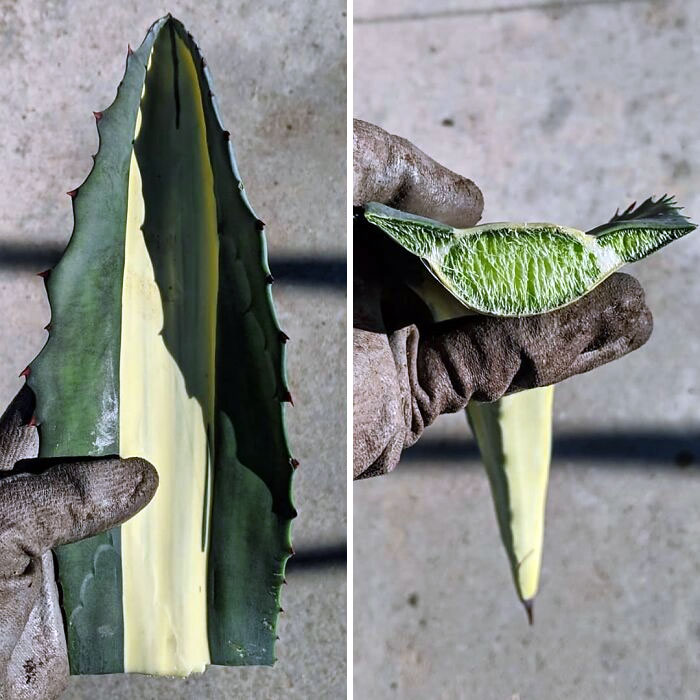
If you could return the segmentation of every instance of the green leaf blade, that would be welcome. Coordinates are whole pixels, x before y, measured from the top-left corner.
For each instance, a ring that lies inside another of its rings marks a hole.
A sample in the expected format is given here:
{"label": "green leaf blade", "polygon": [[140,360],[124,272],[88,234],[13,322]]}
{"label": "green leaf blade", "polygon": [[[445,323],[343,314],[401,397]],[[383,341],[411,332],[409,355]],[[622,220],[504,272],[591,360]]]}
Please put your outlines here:
{"label": "green leaf blade", "polygon": [[[284,340],[274,313],[264,232],[247,199],[228,138],[221,125],[206,66],[192,37],[170,14],[153,24],[140,48],[128,56],[126,72],[113,105],[99,118],[100,147],[93,170],[74,200],[75,226],[70,245],[46,284],[52,309],[51,339],[32,364],[29,382],[36,395],[41,457],[119,453],[124,426],[120,385],[127,368],[120,366],[125,344],[139,339],[122,335],[126,232],[142,237],[154,276],[163,322],[159,335],[184,380],[188,396],[201,406],[206,434],[205,498],[188,517],[197,524],[197,552],[205,551],[208,563],[203,581],[207,654],[213,664],[273,664],[280,591],[291,546],[290,520],[296,515],[290,494],[293,466],[284,423],[284,404],[288,400]],[[58,574],[62,590],[71,673],[112,673],[132,670],[173,675],[193,666],[170,666],[157,658],[170,641],[157,639],[136,668],[125,663],[128,629],[163,618],[157,604],[139,620],[124,620],[127,591],[123,562],[128,548],[134,554],[134,536],[121,537],[153,504],[124,527],[58,550]],[[207,294],[208,265],[204,240],[208,202],[212,202],[219,284],[213,303]],[[139,233],[127,221],[133,164],[137,162],[146,212]],[[199,351],[207,352],[205,316],[210,313],[215,323],[213,363],[215,384]],[[159,392],[157,376],[144,375],[148,391]],[[158,463],[162,483],[154,501],[163,497],[166,464]],[[189,436],[175,431],[167,437],[175,444]],[[142,127],[134,142],[138,110]],[[156,427],[159,417],[143,416]],[[153,593],[144,586],[144,601]],[[212,177],[209,192],[202,184]],[[161,584],[178,586],[177,579]],[[203,114],[201,127],[194,117]]]}
{"label": "green leaf blade", "polygon": [[[296,515],[291,495],[293,464],[287,441],[284,413],[288,390],[285,366],[285,349],[272,298],[264,228],[247,201],[230,141],[221,124],[208,69],[199,62],[198,69],[218,211],[220,250],[220,284],[218,310],[217,377],[228,390],[217,392],[216,419],[216,466],[214,472],[210,563],[208,581],[210,596],[208,627],[212,663],[230,665],[273,664],[276,630],[285,566],[291,552],[291,521]],[[192,41],[192,51],[200,52]]]}
{"label": "green leaf blade", "polygon": [[[125,73],[113,103],[102,113],[98,126],[100,145],[92,170],[73,199],[74,227],[67,249],[46,282],[51,312],[51,330],[46,345],[31,364],[28,383],[37,397],[36,412],[40,442],[39,457],[46,458],[66,456],[101,456],[118,453],[119,363],[121,280],[113,271],[123,269],[123,241],[126,217],[127,187],[134,130],[147,59],[158,32],[165,21],[165,17],[152,25],[138,50],[127,56]],[[121,562],[118,550],[119,529],[57,548],[56,553],[66,621],[66,637],[71,674],[123,672],[123,623],[121,607],[121,588],[113,583],[122,579]],[[97,629],[103,631],[96,644],[93,638]],[[79,326],[63,320],[81,318]],[[107,557],[105,548],[114,554]]]}

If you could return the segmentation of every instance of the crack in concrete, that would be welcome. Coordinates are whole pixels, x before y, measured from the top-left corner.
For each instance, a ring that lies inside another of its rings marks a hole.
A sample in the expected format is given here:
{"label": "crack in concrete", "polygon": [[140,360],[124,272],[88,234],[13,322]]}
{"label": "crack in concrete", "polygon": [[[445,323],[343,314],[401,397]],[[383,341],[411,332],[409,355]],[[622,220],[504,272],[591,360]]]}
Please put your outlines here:
{"label": "crack in concrete", "polygon": [[571,2],[559,1],[521,3],[489,8],[472,8],[439,10],[421,13],[421,12],[371,17],[354,17],[354,24],[360,24],[364,25],[433,20],[475,16],[485,16],[530,11],[547,11],[566,10],[589,6],[613,6],[627,4],[652,4],[658,0],[580,0]]}

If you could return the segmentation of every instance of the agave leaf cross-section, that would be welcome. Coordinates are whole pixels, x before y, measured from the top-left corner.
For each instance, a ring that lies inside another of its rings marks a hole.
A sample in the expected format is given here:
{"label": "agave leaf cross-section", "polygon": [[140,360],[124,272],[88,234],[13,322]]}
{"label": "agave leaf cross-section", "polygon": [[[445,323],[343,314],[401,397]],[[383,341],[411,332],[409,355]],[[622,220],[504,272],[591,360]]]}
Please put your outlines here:
{"label": "agave leaf cross-section", "polygon": [[617,214],[606,224],[586,232],[552,223],[504,222],[488,223],[465,229],[456,229],[442,223],[391,208],[373,201],[365,206],[365,218],[387,234],[402,247],[421,259],[441,284],[467,308],[485,314],[516,317],[540,314],[563,307],[582,297],[625,264],[639,260],[695,230],[696,225],[682,214],[673,197],[666,195],[655,201],[650,197],[637,208],[633,205],[622,214]]}
{"label": "agave leaf cross-section", "polygon": [[56,550],[71,673],[84,674],[130,671],[183,676],[211,665],[273,664],[280,589],[291,548],[290,523],[295,514],[291,498],[292,459],[284,430],[284,403],[289,396],[284,367],[284,337],[275,318],[263,225],[253,213],[241,183],[228,133],[222,127],[205,60],[185,27],[169,15],[152,24],[141,46],[128,54],[125,73],[112,106],[96,115],[100,144],[91,173],[73,195],[74,227],[69,246],[46,282],[52,315],[48,342],[31,365],[28,381],[36,396],[41,457],[118,455],[144,457],[156,466],[161,481],[155,498],[143,511],[118,529]]}

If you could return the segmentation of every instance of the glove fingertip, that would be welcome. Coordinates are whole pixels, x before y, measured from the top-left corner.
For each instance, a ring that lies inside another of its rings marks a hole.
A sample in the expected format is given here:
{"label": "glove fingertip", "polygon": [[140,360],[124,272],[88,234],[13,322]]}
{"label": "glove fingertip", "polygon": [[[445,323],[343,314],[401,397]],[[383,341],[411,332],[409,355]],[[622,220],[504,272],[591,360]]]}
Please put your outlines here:
{"label": "glove fingertip", "polygon": [[454,189],[455,193],[449,221],[444,222],[458,228],[461,227],[465,228],[473,226],[480,220],[483,213],[484,203],[483,195],[479,187],[472,180],[457,174]]}
{"label": "glove fingertip", "polygon": [[122,468],[128,470],[130,477],[134,484],[131,494],[130,502],[134,507],[134,512],[139,510],[149,503],[155,494],[159,484],[159,477],[156,468],[148,461],[140,457],[131,457],[121,460]]}

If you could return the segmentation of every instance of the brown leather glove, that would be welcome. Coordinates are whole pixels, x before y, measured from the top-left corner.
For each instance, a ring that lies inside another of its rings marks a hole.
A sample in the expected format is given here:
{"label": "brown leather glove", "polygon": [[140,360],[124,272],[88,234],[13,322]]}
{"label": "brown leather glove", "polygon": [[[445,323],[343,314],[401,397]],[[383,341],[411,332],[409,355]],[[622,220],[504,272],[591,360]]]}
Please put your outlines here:
{"label": "brown leather glove", "polygon": [[[408,287],[402,287],[378,261],[381,251],[380,233],[358,219],[354,231],[354,381],[354,474],[356,479],[389,472],[397,465],[403,449],[417,442],[423,430],[441,414],[462,410],[471,398],[489,402],[513,391],[552,384],[615,359],[641,346],[649,338],[653,324],[640,284],[628,275],[616,273],[580,300],[560,310],[538,316],[516,319],[476,315],[434,325]],[[474,226],[482,215],[483,198],[475,183],[444,168],[406,140],[389,134],[374,125],[354,120],[354,204],[359,207],[372,200],[456,226]]]}
{"label": "brown leather glove", "polygon": [[143,508],[152,499],[158,484],[157,472],[146,460],[121,458],[48,460],[35,459],[38,452],[38,437],[36,428],[30,425],[35,403],[33,392],[25,385],[20,391],[0,419],[0,568],[0,699],[5,700],[51,700],[60,696],[67,684],[69,672],[66,645],[55,579],[51,548],[93,535],[120,524]]}

